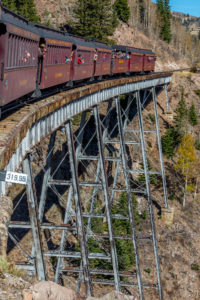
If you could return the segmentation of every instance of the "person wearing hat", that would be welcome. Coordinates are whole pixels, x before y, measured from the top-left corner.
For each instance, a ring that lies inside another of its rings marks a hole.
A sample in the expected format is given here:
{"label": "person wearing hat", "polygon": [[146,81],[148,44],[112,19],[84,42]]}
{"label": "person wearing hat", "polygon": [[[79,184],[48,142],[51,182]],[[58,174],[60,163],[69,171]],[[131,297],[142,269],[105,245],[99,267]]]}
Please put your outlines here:
{"label": "person wearing hat", "polygon": [[46,51],[47,53],[46,47],[44,43],[42,43],[39,45],[38,54],[39,52],[39,57],[42,58],[43,57],[44,59],[45,55]]}

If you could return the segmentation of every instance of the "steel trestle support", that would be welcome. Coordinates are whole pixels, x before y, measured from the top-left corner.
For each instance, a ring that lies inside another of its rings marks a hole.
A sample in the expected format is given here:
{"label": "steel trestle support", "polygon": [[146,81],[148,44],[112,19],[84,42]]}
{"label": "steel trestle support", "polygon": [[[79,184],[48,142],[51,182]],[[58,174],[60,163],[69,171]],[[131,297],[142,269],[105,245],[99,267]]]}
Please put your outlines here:
{"label": "steel trestle support", "polygon": [[136,92],[136,96],[138,113],[139,122],[140,128],[140,132],[141,144],[143,160],[145,175],[146,188],[147,192],[147,197],[149,209],[151,225],[153,242],[154,252],[156,264],[157,275],[158,285],[160,300],[163,299],[162,296],[162,290],[160,274],[160,267],[158,255],[158,251],[157,244],[155,227],[154,220],[154,215],[152,202],[151,197],[150,188],[150,184],[149,171],[147,157],[146,153],[146,149],[144,133],[143,122],[141,104],[140,96],[139,92]]}
{"label": "steel trestle support", "polygon": [[44,262],[42,250],[41,233],[39,222],[39,217],[37,204],[36,195],[35,184],[32,172],[31,156],[32,155],[28,154],[26,159],[24,160],[23,165],[24,172],[28,175],[29,181],[28,179],[27,190],[27,196],[28,206],[33,237],[34,253],[37,274],[39,280],[43,281],[46,279],[46,275]]}
{"label": "steel trestle support", "polygon": [[92,293],[92,289],[90,275],[89,270],[88,251],[86,241],[84,223],[82,213],[81,202],[80,197],[80,193],[78,181],[78,174],[76,158],[72,130],[72,121],[70,120],[66,125],[66,134],[68,138],[68,145],[70,160],[70,164],[72,176],[72,180],[73,186],[74,196],[76,211],[76,218],[78,235],[80,242],[81,251],[82,265],[83,272],[86,285],[86,291],[87,295],[91,295]]}
{"label": "steel trestle support", "polygon": [[[82,291],[81,287],[84,282],[87,295],[93,295],[93,284],[113,285],[117,291],[124,291],[124,286],[141,300],[145,300],[145,289],[150,288],[155,290],[156,295],[162,300],[161,274],[159,261],[151,191],[151,176],[158,176],[162,177],[164,204],[168,208],[167,187],[163,159],[155,87],[146,90],[131,93],[124,97],[116,96],[104,102],[102,106],[95,105],[88,111],[82,112],[81,120],[78,116],[78,130],[76,122],[69,120],[62,126],[62,133],[64,140],[61,151],[56,141],[60,133],[53,132],[50,138],[45,167],[39,165],[44,173],[41,192],[38,203],[37,202],[34,178],[31,163],[32,159],[29,153],[23,163],[23,169],[30,179],[27,186],[27,198],[30,220],[14,221],[10,222],[10,229],[32,230],[33,242],[31,255],[19,243],[16,237],[9,232],[10,238],[24,254],[29,264],[35,263],[35,269],[39,280],[46,280],[45,263],[52,264],[54,272],[54,279],[58,284],[66,276],[74,274],[77,279],[77,293]],[[145,141],[146,135],[155,134],[157,139],[157,150],[159,154],[160,168],[150,169],[148,151]],[[134,261],[127,269],[123,269],[122,259],[119,248],[121,242],[128,246]],[[150,125],[141,114],[150,100],[152,100],[155,117],[155,125]],[[142,253],[143,250],[150,255],[151,250],[153,259],[151,263],[152,271],[155,275],[153,283],[149,284],[143,267],[150,263]],[[62,204],[62,211],[58,222],[49,217],[48,212],[50,200],[55,207],[58,202]],[[138,203],[142,203],[140,210],[140,216],[145,211],[145,217],[139,226],[136,219]],[[126,198],[127,211],[117,209],[124,194]],[[43,234],[48,230],[52,242],[44,245]],[[116,224],[122,224],[128,226],[129,230],[125,232],[116,230]],[[62,151],[62,157],[55,163],[56,152]],[[144,130],[144,125],[148,126],[148,130]]]}

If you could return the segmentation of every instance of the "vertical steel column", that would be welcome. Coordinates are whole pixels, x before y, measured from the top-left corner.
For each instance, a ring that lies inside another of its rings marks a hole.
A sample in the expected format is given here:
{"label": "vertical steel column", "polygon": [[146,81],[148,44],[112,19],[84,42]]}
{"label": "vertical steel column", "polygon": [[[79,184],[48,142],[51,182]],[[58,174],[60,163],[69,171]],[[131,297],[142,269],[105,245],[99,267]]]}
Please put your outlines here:
{"label": "vertical steel column", "polygon": [[[81,150],[81,146],[83,137],[83,132],[84,134],[83,127],[85,122],[86,112],[83,112],[81,118],[80,129],[78,135],[78,145],[76,151],[76,161],[78,158],[78,156]],[[72,184],[69,189],[69,190],[66,207],[65,212],[64,220],[64,224],[67,224],[69,221],[71,208],[73,192],[73,189]],[[59,256],[58,258],[55,275],[55,282],[58,283],[59,281],[60,267],[62,260],[61,256],[60,258]],[[62,232],[60,247],[60,251],[63,251],[65,246],[66,238],[66,230]]]}
{"label": "vertical steel column", "polygon": [[166,83],[164,87],[165,91],[166,99],[166,104],[167,112],[171,111],[170,110],[170,107],[168,93],[167,89],[167,85]]}
{"label": "vertical steel column", "polygon": [[158,287],[160,299],[161,300],[163,299],[162,294],[162,290],[160,274],[160,267],[158,255],[157,243],[156,238],[156,234],[154,220],[154,215],[152,202],[150,192],[150,185],[149,174],[147,157],[146,152],[146,148],[145,141],[143,124],[142,113],[139,90],[138,92],[137,90],[136,95],[137,105],[139,122],[140,130],[140,134],[142,151],[145,179],[146,185],[147,197],[149,209],[151,224],[152,234],[154,253],[157,273]]}
{"label": "vertical steel column", "polygon": [[[127,126],[128,118],[128,117],[130,109],[130,104],[132,100],[132,97],[130,93],[128,97],[128,101],[127,108],[128,106],[128,111],[125,110],[125,120],[123,125],[123,129],[124,131]],[[113,184],[113,188],[114,190],[115,189],[117,182],[118,175],[119,173],[120,161],[117,161],[117,163],[115,175]],[[115,191],[113,190],[112,192],[111,199],[111,203],[113,202],[113,198],[114,198]],[[121,155],[121,149],[120,147],[119,156]]]}
{"label": "vertical steel column", "polygon": [[118,264],[116,248],[114,239],[113,234],[112,222],[111,213],[111,208],[108,190],[108,185],[107,176],[105,168],[105,163],[103,147],[102,135],[102,131],[101,129],[99,111],[98,106],[95,106],[94,109],[95,123],[96,121],[97,137],[98,141],[99,155],[100,162],[102,175],[102,181],[104,193],[106,207],[106,211],[108,226],[109,235],[111,250],[111,255],[112,259],[114,276],[115,286],[117,291],[120,291],[120,281],[118,271]]}
{"label": "vertical steel column", "polygon": [[162,153],[162,147],[160,133],[159,122],[159,118],[157,108],[157,103],[156,98],[155,87],[153,87],[152,90],[152,94],[154,106],[155,115],[156,125],[156,129],[158,145],[159,153],[160,160],[161,170],[163,185],[164,196],[165,206],[167,209],[169,206],[168,201],[167,188],[165,172],[163,160]]}
{"label": "vertical steel column", "polygon": [[23,168],[24,172],[28,175],[27,194],[27,199],[29,212],[30,220],[32,231],[35,253],[34,253],[36,261],[36,268],[38,279],[41,281],[45,281],[45,277],[46,277],[44,261],[42,251],[42,243],[40,233],[40,228],[38,214],[38,209],[36,196],[35,185],[33,176],[32,172],[31,157],[29,153],[26,158],[23,162]]}
{"label": "vertical steel column", "polygon": [[47,191],[48,187],[48,182],[51,172],[51,162],[53,151],[53,149],[55,141],[56,132],[53,132],[50,138],[50,140],[48,150],[47,159],[46,163],[45,170],[46,171],[43,178],[41,194],[39,206],[39,219],[40,223],[42,222],[44,211],[46,200]]}
{"label": "vertical steel column", "polygon": [[[109,100],[107,110],[107,114],[105,120],[105,128],[103,132],[103,141],[104,141],[107,135],[108,128],[107,128],[109,123],[110,117],[108,117],[109,112],[112,106],[112,100]],[[90,208],[90,212],[88,213],[92,214],[94,210],[95,202],[95,198],[97,193],[99,189],[99,187],[94,187],[94,189],[92,195],[91,203]],[[88,217],[88,222],[86,230],[86,242],[88,242],[88,235],[91,229],[91,227],[92,217]],[[98,181],[101,169],[100,161],[98,159],[97,169],[95,178],[95,182],[97,182]],[[79,293],[81,285],[82,277],[82,271],[81,273],[80,271],[79,276],[77,283],[76,292]],[[80,267],[81,271],[82,269],[82,264]]]}
{"label": "vertical steel column", "polygon": [[70,160],[70,164],[72,176],[72,183],[73,187],[75,204],[76,210],[76,217],[77,227],[78,237],[80,241],[81,251],[82,264],[84,277],[86,285],[86,289],[87,295],[91,295],[92,293],[91,280],[90,278],[89,267],[88,252],[85,235],[84,224],[82,213],[80,194],[78,178],[78,174],[76,158],[74,143],[72,129],[72,123],[70,119],[65,126],[66,130],[66,133],[68,141],[68,147]]}
{"label": "vertical steel column", "polygon": [[129,180],[128,169],[126,158],[126,150],[123,132],[123,128],[121,112],[119,96],[116,99],[116,107],[117,111],[118,125],[120,138],[121,156],[122,160],[124,177],[126,186],[126,191],[128,200],[129,218],[131,226],[131,232],[133,245],[134,247],[136,264],[137,272],[138,287],[139,289],[140,299],[143,300],[144,298],[143,293],[143,289],[141,276],[140,267],[139,257],[137,244],[136,237],[135,223],[133,211],[133,206],[132,202],[131,189]]}

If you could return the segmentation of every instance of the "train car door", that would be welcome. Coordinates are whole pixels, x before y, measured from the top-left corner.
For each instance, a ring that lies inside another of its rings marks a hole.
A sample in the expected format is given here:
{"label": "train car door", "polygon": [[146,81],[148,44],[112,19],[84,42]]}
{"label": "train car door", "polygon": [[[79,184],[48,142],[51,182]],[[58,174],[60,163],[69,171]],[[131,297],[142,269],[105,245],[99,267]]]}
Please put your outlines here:
{"label": "train car door", "polygon": [[42,83],[42,79],[44,66],[45,53],[47,52],[45,39],[43,38],[41,38],[39,43],[38,52],[38,63],[37,72],[36,85],[36,89],[33,95],[37,97],[41,95],[40,87]]}
{"label": "train car door", "polygon": [[74,68],[76,53],[76,49],[77,49],[76,45],[73,45],[72,48],[71,58],[69,59],[71,59],[70,68],[70,81],[73,81],[74,75]]}

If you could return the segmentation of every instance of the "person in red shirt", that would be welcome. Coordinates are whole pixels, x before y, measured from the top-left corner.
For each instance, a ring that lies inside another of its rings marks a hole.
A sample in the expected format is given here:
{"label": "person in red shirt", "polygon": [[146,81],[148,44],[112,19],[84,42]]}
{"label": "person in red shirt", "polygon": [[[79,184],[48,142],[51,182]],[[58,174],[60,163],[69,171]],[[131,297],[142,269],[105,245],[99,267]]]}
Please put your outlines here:
{"label": "person in red shirt", "polygon": [[79,65],[83,63],[82,60],[82,56],[80,55],[78,55],[78,63]]}

